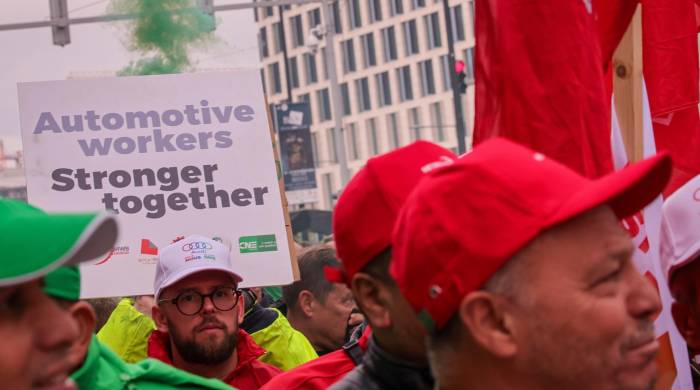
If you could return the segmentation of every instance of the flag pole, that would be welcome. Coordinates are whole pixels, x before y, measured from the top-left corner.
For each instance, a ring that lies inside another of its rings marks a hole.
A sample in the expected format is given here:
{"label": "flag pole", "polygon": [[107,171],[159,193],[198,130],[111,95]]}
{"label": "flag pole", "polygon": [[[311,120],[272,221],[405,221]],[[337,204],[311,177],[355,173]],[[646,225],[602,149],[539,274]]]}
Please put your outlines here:
{"label": "flag pole", "polygon": [[627,30],[613,56],[613,88],[618,119],[628,158],[630,162],[640,161],[643,157],[642,85],[643,81],[642,73],[643,69],[642,52],[642,26],[641,7],[639,4]]}

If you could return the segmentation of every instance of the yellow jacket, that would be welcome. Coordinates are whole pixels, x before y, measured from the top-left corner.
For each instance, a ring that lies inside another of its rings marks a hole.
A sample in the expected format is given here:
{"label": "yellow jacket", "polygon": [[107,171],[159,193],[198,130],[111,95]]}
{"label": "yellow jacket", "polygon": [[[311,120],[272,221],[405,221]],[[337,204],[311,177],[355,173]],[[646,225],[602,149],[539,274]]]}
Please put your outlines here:
{"label": "yellow jacket", "polygon": [[147,358],[147,341],[151,332],[156,329],[155,324],[151,318],[140,313],[133,305],[130,299],[125,298],[121,300],[103,327],[97,334],[97,339],[102,343],[107,346],[127,363],[135,363]]}
{"label": "yellow jacket", "polygon": [[252,333],[251,334],[253,340],[268,352],[258,360],[273,365],[285,371],[289,370],[309,361],[318,358],[317,354],[308,340],[303,334],[293,328],[289,323],[285,316],[277,309],[266,309],[273,310],[277,313],[277,317],[270,325]]}

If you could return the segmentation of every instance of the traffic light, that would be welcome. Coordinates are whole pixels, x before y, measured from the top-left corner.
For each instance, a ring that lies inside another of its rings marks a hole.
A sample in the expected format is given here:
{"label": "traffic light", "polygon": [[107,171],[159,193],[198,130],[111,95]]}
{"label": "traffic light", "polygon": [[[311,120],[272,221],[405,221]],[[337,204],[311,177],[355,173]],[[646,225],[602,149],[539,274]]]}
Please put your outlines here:
{"label": "traffic light", "polygon": [[465,62],[461,60],[456,60],[454,66],[455,70],[456,82],[459,89],[460,93],[464,94],[467,89],[466,74],[465,70],[466,66]]}
{"label": "traffic light", "polygon": [[52,21],[61,20],[65,21],[51,26],[53,38],[53,43],[62,47],[71,42],[70,35],[69,25],[67,21],[68,17],[68,13],[67,0],[50,0],[50,18]]}

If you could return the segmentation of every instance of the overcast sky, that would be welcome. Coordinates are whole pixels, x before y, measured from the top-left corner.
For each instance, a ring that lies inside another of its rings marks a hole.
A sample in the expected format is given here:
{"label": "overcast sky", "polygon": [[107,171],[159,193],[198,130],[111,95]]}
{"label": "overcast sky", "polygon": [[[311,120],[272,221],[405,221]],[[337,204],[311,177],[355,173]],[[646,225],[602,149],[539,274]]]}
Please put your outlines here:
{"label": "overcast sky", "polygon": [[[71,43],[63,48],[53,45],[51,31],[49,27],[11,31],[0,31],[0,138],[5,143],[6,151],[13,152],[21,147],[16,83],[30,81],[62,80],[72,74],[82,74],[93,72],[117,71],[127,65],[132,60],[140,58],[138,54],[128,52],[123,45],[126,29],[122,22],[74,25],[70,27]],[[216,43],[193,53],[192,59],[202,68],[235,68],[256,66],[258,61],[255,24],[251,10],[217,12]],[[48,0],[2,0],[3,10],[0,14],[0,24],[45,20],[49,18]],[[104,14],[110,0],[67,0],[71,18]],[[215,5],[236,3],[241,1],[214,0]]]}

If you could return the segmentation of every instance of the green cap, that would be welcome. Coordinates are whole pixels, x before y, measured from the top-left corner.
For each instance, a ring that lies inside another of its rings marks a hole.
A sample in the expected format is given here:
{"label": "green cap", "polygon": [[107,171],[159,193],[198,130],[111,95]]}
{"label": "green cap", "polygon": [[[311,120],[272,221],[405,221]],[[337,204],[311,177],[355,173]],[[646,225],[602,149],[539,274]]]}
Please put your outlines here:
{"label": "green cap", "polygon": [[80,273],[77,266],[64,266],[58,268],[55,270],[48,273],[44,278],[44,292],[50,296],[76,302],[80,297]]}
{"label": "green cap", "polygon": [[7,199],[0,199],[0,247],[3,251],[0,257],[0,287],[18,284],[38,278],[62,265],[75,265],[81,262],[95,259],[112,249],[117,239],[117,223],[113,216],[101,213],[47,213],[24,202]]}

